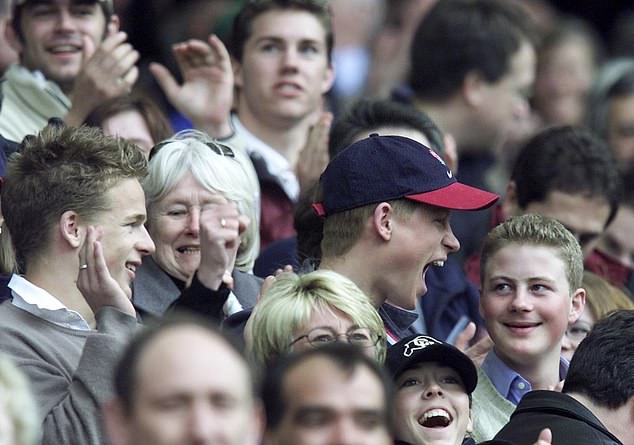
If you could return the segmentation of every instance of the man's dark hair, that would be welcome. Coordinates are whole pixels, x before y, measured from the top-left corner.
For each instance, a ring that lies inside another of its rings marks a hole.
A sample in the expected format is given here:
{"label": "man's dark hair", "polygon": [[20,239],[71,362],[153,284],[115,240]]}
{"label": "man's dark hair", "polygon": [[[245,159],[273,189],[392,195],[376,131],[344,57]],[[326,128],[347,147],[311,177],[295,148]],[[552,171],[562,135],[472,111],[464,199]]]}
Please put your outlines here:
{"label": "man's dark hair", "polygon": [[518,154],[511,175],[511,180],[515,182],[518,206],[523,209],[533,202],[544,202],[550,192],[557,191],[570,194],[582,194],[591,197],[602,197],[610,204],[610,212],[606,226],[612,221],[618,209],[621,187],[621,183],[616,162],[605,142],[586,129],[570,126],[556,126],[542,131],[530,139]]}
{"label": "man's dark hair", "polygon": [[432,149],[442,156],[444,152],[443,134],[437,126],[425,113],[407,105],[390,100],[361,99],[350,106],[334,123],[330,133],[329,146],[329,153],[331,158],[355,141],[361,132],[368,131],[383,126],[400,127],[421,132],[429,141]]}
{"label": "man's dark hair", "polygon": [[318,196],[320,183],[316,182],[301,193],[294,212],[294,225],[297,235],[297,256],[302,269],[310,270],[318,267],[321,257],[321,243],[323,236],[323,232],[324,220],[315,214],[311,204],[321,201]]}
{"label": "man's dark hair", "polygon": [[606,69],[602,81],[596,81],[589,98],[587,114],[587,119],[588,127],[594,131],[600,136],[606,139],[608,135],[609,111],[611,101],[628,97],[634,95],[634,61],[620,62],[616,61],[610,70]]}
{"label": "man's dark hair", "polygon": [[257,393],[253,376],[249,365],[235,338],[226,334],[213,326],[209,321],[192,313],[172,312],[162,319],[154,320],[135,335],[127,346],[114,370],[114,381],[115,395],[120,401],[125,412],[130,414],[134,407],[135,398],[134,394],[138,386],[137,377],[138,367],[144,353],[153,342],[162,334],[167,331],[184,327],[197,327],[207,332],[212,336],[224,340],[227,346],[243,359],[245,367],[248,371],[251,378],[253,395]]}
{"label": "man's dark hair", "polygon": [[634,350],[632,346],[634,342],[634,310],[619,310],[598,321],[588,335],[580,344],[573,356],[563,388],[563,393],[578,393],[586,396],[596,404],[609,409],[617,409],[629,401],[634,395]]}
{"label": "man's dark hair", "polygon": [[241,63],[245,44],[252,32],[252,24],[257,17],[263,14],[271,11],[286,10],[305,11],[315,16],[323,26],[326,36],[326,46],[328,61],[331,62],[332,51],[334,44],[334,37],[330,10],[327,1],[323,0],[249,0],[234,19],[232,35],[229,47],[232,56]]}
{"label": "man's dark hair", "polygon": [[[24,41],[21,25],[21,16],[24,8],[29,6],[29,3],[47,3],[43,0],[38,1],[29,1],[22,5],[17,5],[13,7],[12,18],[12,25],[16,33],[20,40]],[[114,13],[111,1],[87,0],[73,0],[72,3],[83,4],[90,4],[99,3],[104,15],[106,24],[109,23],[111,18]],[[103,38],[106,36],[106,30],[105,28]],[[13,2],[16,0],[10,0]]]}
{"label": "man's dark hair", "polygon": [[525,11],[514,2],[503,0],[443,0],[436,3],[421,21],[413,39],[410,51],[411,72],[409,82],[416,96],[424,100],[441,101],[450,97],[462,86],[466,75],[470,72],[474,72],[490,83],[496,82],[509,72],[511,59],[520,48],[523,42],[533,42],[533,33],[532,26]]}
{"label": "man's dark hair", "polygon": [[[263,402],[266,414],[267,430],[273,430],[282,422],[287,407],[285,397],[285,379],[291,371],[306,361],[316,357],[322,357],[333,363],[350,378],[359,368],[367,368],[380,382],[384,391],[386,424],[389,431],[393,431],[390,412],[394,395],[392,383],[390,378],[382,367],[375,360],[368,357],[358,348],[345,343],[334,343],[322,347],[305,350],[301,352],[282,357],[267,369],[261,384],[261,398]],[[307,386],[312,383],[306,382]]]}

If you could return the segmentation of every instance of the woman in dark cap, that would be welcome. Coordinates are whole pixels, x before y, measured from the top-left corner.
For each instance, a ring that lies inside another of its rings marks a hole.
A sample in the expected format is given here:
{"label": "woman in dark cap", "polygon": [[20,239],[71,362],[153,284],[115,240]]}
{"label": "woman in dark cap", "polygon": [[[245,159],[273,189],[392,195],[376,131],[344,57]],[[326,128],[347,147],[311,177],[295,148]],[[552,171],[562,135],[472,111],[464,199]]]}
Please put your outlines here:
{"label": "woman in dark cap", "polygon": [[425,335],[415,335],[404,338],[387,350],[386,367],[394,380],[396,391],[394,409],[395,436],[397,445],[427,445],[436,444],[459,445],[475,444],[468,434],[472,429],[471,408],[471,394],[477,385],[477,371],[471,359],[452,345]]}

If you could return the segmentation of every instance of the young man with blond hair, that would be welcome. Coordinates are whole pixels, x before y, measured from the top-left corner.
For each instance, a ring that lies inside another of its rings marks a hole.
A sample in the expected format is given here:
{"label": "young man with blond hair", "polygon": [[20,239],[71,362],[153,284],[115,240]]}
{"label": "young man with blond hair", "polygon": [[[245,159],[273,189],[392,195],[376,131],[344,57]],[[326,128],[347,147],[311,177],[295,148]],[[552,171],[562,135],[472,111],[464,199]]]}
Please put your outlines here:
{"label": "young man with blond hair", "polygon": [[11,357],[29,379],[39,408],[38,413],[43,432],[43,444],[71,444],[94,445],[102,444],[100,405],[108,399],[113,388],[110,378],[110,372],[124,346],[137,327],[136,313],[131,301],[131,284],[143,257],[154,252],[154,245],[144,225],[146,218],[144,193],[139,180],[147,173],[147,160],[134,144],[102,135],[99,129],[62,127],[49,125],[37,135],[25,139],[21,150],[10,158],[2,190],[2,209],[23,275],[14,274],[9,283],[13,299],[0,305],[0,351]]}
{"label": "young man with blond hair", "polygon": [[574,236],[560,223],[553,219],[535,214],[527,214],[509,219],[492,230],[485,240],[481,261],[481,294],[480,307],[488,332],[494,343],[493,350],[488,353],[479,372],[478,385],[473,395],[474,435],[476,442],[492,439],[508,420],[515,407],[527,392],[537,389],[553,389],[565,378],[569,363],[561,357],[561,345],[567,326],[579,318],[585,306],[585,290],[581,288],[583,269],[583,258],[580,246]]}

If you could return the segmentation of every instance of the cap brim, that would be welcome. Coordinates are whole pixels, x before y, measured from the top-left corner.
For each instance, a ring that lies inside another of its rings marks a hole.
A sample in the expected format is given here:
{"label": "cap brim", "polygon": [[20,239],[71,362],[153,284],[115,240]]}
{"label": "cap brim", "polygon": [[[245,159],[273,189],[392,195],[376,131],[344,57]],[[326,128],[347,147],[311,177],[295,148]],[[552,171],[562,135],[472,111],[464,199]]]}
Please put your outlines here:
{"label": "cap brim", "polygon": [[487,208],[493,205],[500,198],[497,194],[489,192],[457,182],[455,182],[447,186],[433,191],[410,195],[405,196],[407,199],[432,205],[439,207],[456,210],[479,210]]}
{"label": "cap brim", "polygon": [[401,374],[406,370],[411,368],[420,363],[431,362],[436,362],[456,370],[461,377],[467,394],[471,394],[474,390],[477,384],[477,371],[475,366],[471,360],[464,354],[445,345],[431,345],[422,350],[416,351],[407,359],[401,361],[398,367],[392,370],[393,377],[395,378]]}

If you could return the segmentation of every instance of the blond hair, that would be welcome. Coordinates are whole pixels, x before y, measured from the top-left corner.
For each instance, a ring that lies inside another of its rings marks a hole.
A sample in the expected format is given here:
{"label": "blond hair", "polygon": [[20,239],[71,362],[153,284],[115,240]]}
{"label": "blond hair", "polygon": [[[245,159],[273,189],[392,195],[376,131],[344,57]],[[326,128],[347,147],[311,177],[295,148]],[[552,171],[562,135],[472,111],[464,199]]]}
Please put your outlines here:
{"label": "blond hair", "polygon": [[513,217],[492,229],[485,239],[480,262],[480,283],[483,287],[487,270],[487,264],[491,257],[501,249],[511,244],[543,246],[553,248],[564,263],[570,292],[572,292],[581,286],[583,271],[583,255],[579,244],[575,237],[559,222],[551,218],[536,214],[527,214]]}
{"label": "blond hair", "polygon": [[72,210],[89,222],[100,212],[110,210],[111,204],[106,192],[123,179],[141,179],[147,174],[147,160],[135,145],[120,138],[105,136],[99,129],[87,127],[76,128],[49,124],[36,135],[27,135],[22,142],[20,150],[12,155],[8,161],[1,194],[3,216],[12,239],[16,257],[21,267],[47,251],[53,229],[64,212]]}
{"label": "blond hair", "polygon": [[[333,214],[327,217],[324,222],[323,233],[321,244],[322,257],[337,257],[345,254],[357,243],[361,236],[369,218],[373,215],[378,203],[376,203]],[[387,201],[391,206],[394,212],[395,216],[402,218],[409,218],[420,205],[413,201],[406,199],[399,199],[397,200]]]}
{"label": "blond hair", "polygon": [[596,274],[586,270],[583,273],[582,286],[586,291],[586,304],[597,322],[613,311],[624,309],[630,310],[634,309],[634,302],[624,292]]}
{"label": "blond hair", "polygon": [[335,272],[328,270],[318,270],[302,275],[287,273],[280,275],[254,308],[248,327],[251,340],[246,349],[258,365],[264,366],[275,358],[289,353],[295,330],[306,325],[317,310],[322,309],[342,311],[356,326],[368,328],[379,338],[377,345],[377,359],[380,363],[385,359],[386,347],[385,341],[386,337],[384,325],[378,313],[366,295],[349,279]]}

